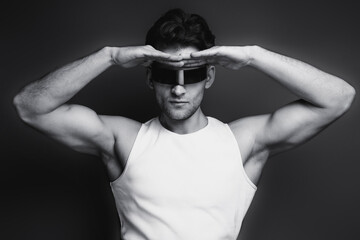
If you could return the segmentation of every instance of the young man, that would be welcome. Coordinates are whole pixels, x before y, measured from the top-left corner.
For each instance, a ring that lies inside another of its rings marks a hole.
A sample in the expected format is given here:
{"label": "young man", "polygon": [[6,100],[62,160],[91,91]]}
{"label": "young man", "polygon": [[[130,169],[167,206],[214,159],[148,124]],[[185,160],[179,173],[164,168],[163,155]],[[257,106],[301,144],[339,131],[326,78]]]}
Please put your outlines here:
{"label": "young man", "polygon": [[[82,59],[69,64],[26,86],[13,100],[22,120],[62,143],[80,152],[98,155],[102,160],[108,172],[122,227],[121,234],[124,239],[207,239],[236,239],[244,216],[256,191],[256,185],[264,165],[269,157],[305,142],[314,136],[347,111],[355,95],[354,88],[342,80],[302,62],[269,51],[257,46],[215,46],[214,37],[203,18],[177,9],[168,12],[160,18],[148,32],[145,46],[125,47],[106,47]],[[225,124],[213,118],[205,116],[200,107],[205,89],[210,88],[215,78],[215,64],[236,70],[244,66],[250,66],[269,75],[300,98],[270,114],[248,117]],[[154,93],[161,110],[161,115],[142,124],[134,120],[118,116],[101,116],[85,106],[65,104],[72,97],[94,78],[112,65],[118,65],[123,67],[148,66],[147,83]]]}

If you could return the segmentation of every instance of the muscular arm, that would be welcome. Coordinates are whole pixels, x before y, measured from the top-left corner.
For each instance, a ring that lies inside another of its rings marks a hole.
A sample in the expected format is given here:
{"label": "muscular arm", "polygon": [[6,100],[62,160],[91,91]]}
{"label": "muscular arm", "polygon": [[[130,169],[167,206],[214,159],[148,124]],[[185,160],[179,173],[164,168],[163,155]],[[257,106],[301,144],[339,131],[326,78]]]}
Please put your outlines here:
{"label": "muscular arm", "polygon": [[249,65],[267,74],[301,99],[285,106],[268,115],[259,116],[253,119],[258,129],[255,137],[257,144],[266,148],[273,154],[290,148],[306,141],[346,112],[350,106],[355,94],[354,88],[340,78],[324,72],[303,62],[271,52],[259,47],[253,47],[250,51]]}
{"label": "muscular arm", "polygon": [[260,176],[262,168],[269,156],[273,155],[296,146],[310,139],[346,112],[350,106],[355,94],[354,88],[340,78],[324,72],[303,62],[269,51],[257,46],[252,46],[248,47],[218,47],[193,54],[195,58],[205,59],[206,62],[218,64],[231,69],[238,69],[244,66],[250,66],[263,72],[292,92],[299,97],[299,100],[288,104],[270,114],[244,118],[230,123],[230,126],[234,133],[238,141],[247,172],[251,179],[256,182]]}
{"label": "muscular arm", "polygon": [[[83,106],[66,104],[67,101],[98,75],[114,64],[126,67],[131,67],[147,63],[153,60],[158,60],[179,61],[169,55],[156,50],[149,46],[140,46],[138,47],[124,47],[120,48],[112,47],[106,47],[84,58],[69,64],[47,75],[43,78],[28,85],[14,98],[14,103],[22,120],[44,133],[76,150],[87,153],[99,155],[104,154],[114,156],[114,150],[115,134],[131,138],[128,134],[136,135],[139,123],[123,117],[111,117],[99,116],[92,110]],[[123,129],[120,131],[114,131],[114,129]]]}
{"label": "muscular arm", "polygon": [[[288,104],[272,113],[259,116],[251,117],[236,121],[232,124],[235,134],[238,135],[245,129],[250,129],[249,139],[252,139],[252,147],[244,150],[247,155],[247,160],[250,160],[247,167],[249,175],[253,177],[257,180],[268,157],[296,146],[307,141],[318,133],[346,112],[350,106],[355,94],[354,88],[341,79],[337,77],[324,72],[303,62],[268,51],[259,47],[253,47],[250,51],[249,65],[267,74],[300,98],[299,100]],[[238,146],[241,146],[241,139]]]}
{"label": "muscular arm", "polygon": [[14,103],[22,120],[37,129],[65,144],[79,151],[95,154],[98,154],[99,147],[97,143],[101,143],[108,146],[112,139],[111,133],[105,129],[100,117],[92,110],[83,106],[64,104],[87,84],[97,76],[108,68],[113,64],[110,53],[110,49],[106,47],[86,57],[66,65],[47,75],[43,78],[28,85],[14,98]]}

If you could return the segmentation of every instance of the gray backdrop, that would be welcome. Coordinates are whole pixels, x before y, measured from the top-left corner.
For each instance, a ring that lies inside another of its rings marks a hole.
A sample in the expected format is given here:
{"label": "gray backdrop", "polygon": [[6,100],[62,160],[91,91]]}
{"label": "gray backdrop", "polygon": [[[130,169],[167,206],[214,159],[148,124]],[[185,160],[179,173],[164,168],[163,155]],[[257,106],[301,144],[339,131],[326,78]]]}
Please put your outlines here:
{"label": "gray backdrop", "polygon": [[[105,46],[119,46],[143,44],[146,31],[161,14],[170,8],[180,7],[205,17],[216,36],[218,45],[241,45],[256,44],[277,52],[299,59],[345,79],[358,90],[360,37],[358,8],[349,1],[292,1],[288,0],[230,1],[131,1],[55,1],[14,1],[1,9],[1,23],[0,130],[1,134],[0,199],[0,239],[68,239],[119,239],[119,224],[114,203],[104,169],[99,160],[94,157],[74,152],[27,127],[18,119],[12,106],[12,99],[21,87],[56,68]],[[359,103],[358,97],[347,114],[325,131],[305,145],[271,159],[266,166],[255,198],[244,221],[240,239],[247,240],[274,239],[278,240],[359,239],[358,217],[360,213],[359,174]],[[296,98],[262,73],[247,68],[236,71],[225,70],[218,67],[216,82],[206,94],[203,107],[205,113],[226,122],[245,116],[270,112]],[[83,89],[72,101],[92,108],[100,114],[117,114],[144,121],[158,113],[151,91],[145,86],[145,72],[143,68],[123,69],[113,67]]]}

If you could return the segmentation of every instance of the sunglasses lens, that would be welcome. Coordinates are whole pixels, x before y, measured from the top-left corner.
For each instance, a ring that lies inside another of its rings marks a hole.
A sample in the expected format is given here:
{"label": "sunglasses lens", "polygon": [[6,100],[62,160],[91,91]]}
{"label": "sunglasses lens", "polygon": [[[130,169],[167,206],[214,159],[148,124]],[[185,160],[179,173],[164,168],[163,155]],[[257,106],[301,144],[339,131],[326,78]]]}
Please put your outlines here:
{"label": "sunglasses lens", "polygon": [[152,67],[151,72],[151,77],[153,81],[164,84],[176,84],[177,80],[176,71],[168,69],[162,68]]}
{"label": "sunglasses lens", "polygon": [[190,84],[199,82],[205,80],[207,76],[207,69],[206,67],[202,67],[200,68],[189,70],[184,71],[184,83],[186,84]]}
{"label": "sunglasses lens", "polygon": [[[159,83],[172,85],[176,85],[178,84],[177,77],[177,71],[179,70],[173,70],[164,68],[154,67],[154,65],[151,69],[151,79]],[[185,70],[184,71],[184,84],[188,84],[197,83],[202,81],[206,79],[207,75],[207,67],[205,66],[203,67],[195,69]]]}

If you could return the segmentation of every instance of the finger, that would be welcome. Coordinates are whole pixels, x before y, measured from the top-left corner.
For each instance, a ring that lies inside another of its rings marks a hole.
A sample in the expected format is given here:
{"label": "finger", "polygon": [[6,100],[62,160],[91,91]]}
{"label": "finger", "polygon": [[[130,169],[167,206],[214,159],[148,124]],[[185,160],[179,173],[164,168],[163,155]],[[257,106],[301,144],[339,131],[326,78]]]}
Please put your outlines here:
{"label": "finger", "polygon": [[200,60],[184,60],[184,67],[193,67],[202,66],[208,63],[208,62],[202,59],[198,59]]}
{"label": "finger", "polygon": [[218,52],[217,48],[211,48],[209,49],[208,49],[201,51],[191,53],[191,57],[192,59],[209,58],[216,56],[217,56]]}
{"label": "finger", "polygon": [[174,62],[170,61],[159,60],[155,61],[158,62],[167,66],[176,67],[183,67],[184,65],[184,61],[172,61]]}
{"label": "finger", "polygon": [[169,62],[168,65],[173,67],[177,67],[180,68],[184,66],[184,62],[182,61],[178,62]]}
{"label": "finger", "polygon": [[171,56],[173,55],[166,56],[154,55],[150,55],[145,57],[146,58],[153,61],[163,61],[174,62],[178,62],[182,60],[183,59],[179,56]]}
{"label": "finger", "polygon": [[182,53],[179,55],[182,59],[183,60],[188,60],[192,59],[191,54],[192,53]]}
{"label": "finger", "polygon": [[184,64],[183,67],[186,68],[193,68],[200,67],[204,66],[204,64],[192,63],[188,64]]}
{"label": "finger", "polygon": [[159,60],[175,61],[179,61],[182,60],[182,57],[178,55],[174,55],[170,54],[155,50],[148,53],[144,53],[145,57],[150,59],[154,61]]}
{"label": "finger", "polygon": [[189,60],[184,60],[184,65],[194,65],[194,66],[210,64],[218,64],[218,59],[210,57],[208,58],[195,59]]}

